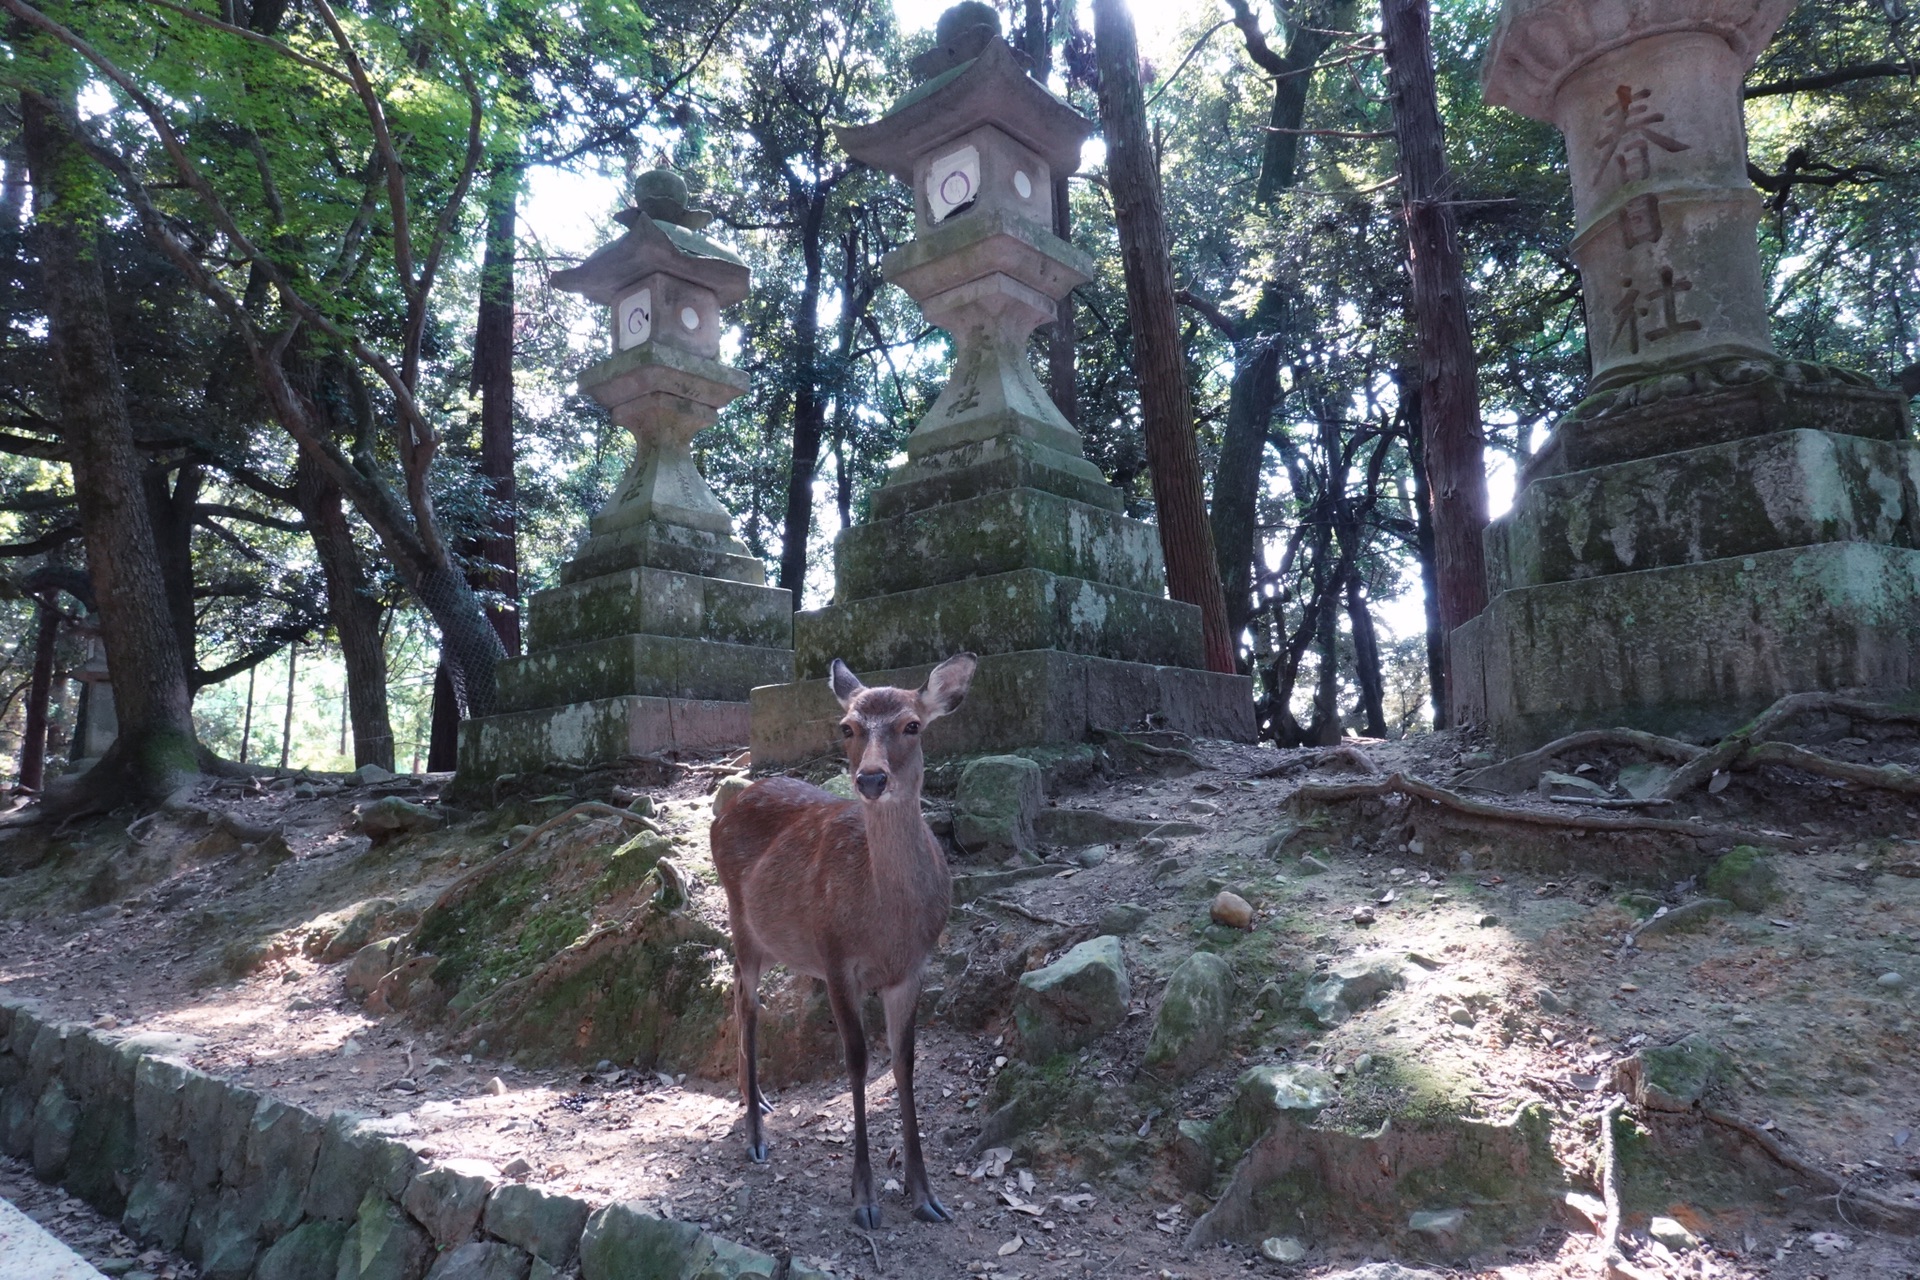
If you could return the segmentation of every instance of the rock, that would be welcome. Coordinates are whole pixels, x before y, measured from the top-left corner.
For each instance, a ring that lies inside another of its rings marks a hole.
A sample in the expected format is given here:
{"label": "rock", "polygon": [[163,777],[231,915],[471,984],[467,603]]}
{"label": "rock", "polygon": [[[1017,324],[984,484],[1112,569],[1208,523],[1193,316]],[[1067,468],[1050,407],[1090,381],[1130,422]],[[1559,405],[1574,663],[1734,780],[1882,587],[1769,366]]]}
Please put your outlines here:
{"label": "rock", "polygon": [[1683,1252],[1699,1245],[1699,1239],[1678,1220],[1664,1216],[1653,1216],[1649,1222],[1648,1231],[1649,1237],[1676,1252]]}
{"label": "rock", "polygon": [[557,1267],[564,1268],[574,1260],[590,1210],[587,1204],[569,1197],[547,1194],[522,1184],[510,1183],[497,1187],[488,1200],[482,1221],[488,1234],[521,1247]]}
{"label": "rock", "polygon": [[378,1192],[368,1192],[352,1225],[347,1229],[338,1258],[335,1280],[415,1280],[425,1269],[432,1250],[425,1232],[415,1225],[399,1207]]}
{"label": "rock", "polygon": [[416,1175],[408,1185],[402,1197],[403,1207],[426,1228],[437,1247],[447,1249],[469,1240],[477,1227],[494,1184],[488,1178],[441,1165]]}
{"label": "rock", "polygon": [[1304,1260],[1306,1256],[1306,1249],[1300,1241],[1291,1237],[1268,1237],[1260,1243],[1260,1254],[1269,1260],[1281,1264],[1293,1264]]}
{"label": "rock", "polygon": [[1777,870],[1773,860],[1753,846],[1740,845],[1730,850],[1704,875],[1703,886],[1709,895],[1728,900],[1741,909],[1750,912],[1760,912],[1780,896]]}
{"label": "rock", "polygon": [[1668,1046],[1643,1048],[1617,1065],[1614,1086],[1642,1107],[1655,1111],[1684,1112],[1699,1104],[1724,1076],[1729,1063],[1725,1054],[1698,1032]]}
{"label": "rock", "polygon": [[337,1111],[326,1122],[304,1198],[304,1210],[310,1217],[343,1221],[354,1217],[365,1194],[371,1189],[392,1200],[401,1200],[420,1161],[409,1147],[374,1133],[359,1131],[360,1117]]}
{"label": "rock", "polygon": [[1202,952],[1190,956],[1173,972],[1163,997],[1145,1055],[1145,1066],[1163,1076],[1182,1080],[1214,1062],[1225,1046],[1230,1008],[1235,983],[1231,967],[1218,955]]}
{"label": "rock", "polygon": [[371,763],[361,766],[348,775],[345,781],[348,785],[361,786],[397,781],[401,776],[377,764]]}
{"label": "rock", "polygon": [[1230,891],[1222,889],[1212,900],[1209,911],[1211,920],[1216,924],[1235,929],[1246,930],[1252,927],[1253,909],[1245,899]]}
{"label": "rock", "polygon": [[1338,1082],[1328,1073],[1307,1064],[1264,1064],[1250,1068],[1239,1077],[1233,1103],[1216,1119],[1211,1131],[1211,1145],[1225,1160],[1234,1160],[1263,1136],[1282,1115],[1290,1115],[1304,1122],[1309,1121],[1338,1098]]}
{"label": "rock", "polygon": [[122,1225],[129,1235],[169,1251],[177,1250],[192,1204],[192,1195],[188,1187],[181,1183],[149,1175],[136,1181],[128,1192],[127,1203],[122,1219]]}
{"label": "rock", "polygon": [[1681,905],[1648,920],[1638,927],[1636,937],[1647,937],[1669,935],[1701,927],[1716,917],[1732,911],[1735,905],[1726,899],[1716,898],[1699,898]]}
{"label": "rock", "polygon": [[1178,873],[1182,868],[1182,860],[1176,856],[1168,856],[1158,861],[1151,870],[1151,877],[1156,883]]}
{"label": "rock", "polygon": [[335,1280],[348,1227],[347,1223],[328,1221],[310,1221],[302,1224],[273,1244],[258,1260],[252,1280]]}
{"label": "rock", "polygon": [[375,845],[403,836],[438,829],[442,824],[441,815],[434,809],[393,796],[385,796],[365,806],[355,806],[355,829],[369,836]]}
{"label": "rock", "polygon": [[611,1204],[592,1215],[579,1242],[580,1273],[582,1280],[677,1280],[694,1275],[708,1250],[705,1234],[689,1223],[659,1218],[626,1204]]}
{"label": "rock", "polygon": [[1440,1211],[1416,1211],[1409,1216],[1408,1230],[1444,1244],[1451,1243],[1458,1235],[1465,1222],[1466,1211],[1458,1208]]}
{"label": "rock", "polygon": [[371,899],[356,906],[344,924],[332,934],[321,932],[307,948],[308,952],[323,963],[331,964],[352,956],[375,939],[375,934],[389,932],[396,924],[394,917],[400,910],[397,903],[388,899]]}
{"label": "rock", "polygon": [[1077,1050],[1125,1022],[1131,989],[1119,937],[1103,935],[1077,945],[1052,964],[1022,975],[1015,994],[1013,1015],[1020,1034],[1023,1055],[1028,1061],[1041,1062],[1059,1053]]}
{"label": "rock", "polygon": [[1404,963],[1390,956],[1375,956],[1351,961],[1310,982],[1302,1001],[1304,1007],[1321,1027],[1330,1028],[1342,1025],[1356,1013],[1370,1007],[1383,992],[1406,986],[1406,975]]}
{"label": "rock", "polygon": [[1122,936],[1130,933],[1146,921],[1150,913],[1145,907],[1132,903],[1111,904],[1104,909],[1096,924],[1098,934]]}
{"label": "rock", "polygon": [[1038,846],[1034,822],[1043,802],[1042,772],[1038,763],[1020,756],[987,756],[970,761],[961,773],[954,801],[954,841],[962,851],[997,861],[1010,857],[1031,855]]}
{"label": "rock", "polygon": [[1071,856],[1071,860],[1081,867],[1090,869],[1102,865],[1110,855],[1111,846],[1102,844],[1087,846],[1074,852]]}
{"label": "rock", "polygon": [[1497,915],[1491,914],[1484,914],[1478,917],[1477,923],[1478,927],[1486,928],[1497,927],[1500,923],[1500,919]]}
{"label": "rock", "polygon": [[1896,989],[1904,985],[1905,979],[1901,973],[1890,971],[1880,975],[1875,981],[1878,986],[1889,989]]}
{"label": "rock", "polygon": [[1575,1191],[1567,1191],[1562,1201],[1583,1229],[1596,1229],[1605,1222],[1606,1208],[1604,1201],[1598,1197]]}
{"label": "rock", "polygon": [[1675,771],[1672,766],[1649,762],[1644,762],[1623,766],[1616,776],[1616,785],[1634,799],[1647,799],[1655,797],[1670,779]]}
{"label": "rock", "polygon": [[[734,799],[751,785],[751,780],[743,775],[730,775],[719,782],[713,795],[711,803],[712,815],[716,819],[723,815]],[[653,803],[650,796],[641,796],[634,800],[630,810],[643,816],[650,816]],[[644,812],[638,807],[644,803],[647,808]]]}
{"label": "rock", "polygon": [[1543,771],[1538,786],[1540,795],[1551,798],[1557,793],[1572,791],[1603,798],[1610,795],[1609,789],[1584,777],[1553,771]]}
{"label": "rock", "polygon": [[1350,1270],[1332,1273],[1322,1276],[1318,1280],[1440,1280],[1439,1273],[1407,1267],[1393,1262],[1367,1264]]}
{"label": "rock", "polygon": [[1289,844],[1306,833],[1310,829],[1296,822],[1284,822],[1266,836],[1263,846],[1263,854],[1270,858],[1277,858]]}
{"label": "rock", "polygon": [[1211,801],[1199,799],[1191,799],[1186,802],[1185,807],[1187,811],[1196,815],[1205,816],[1217,815],[1220,811],[1219,806]]}
{"label": "rock", "polygon": [[410,957],[381,978],[364,1003],[369,1014],[380,1016],[429,1001],[438,992],[430,978],[440,962],[437,956],[423,954]]}
{"label": "rock", "polygon": [[442,1255],[427,1274],[426,1280],[527,1280],[533,1259],[526,1252],[511,1245],[497,1242],[470,1242],[459,1246]]}
{"label": "rock", "polygon": [[1169,1146],[1169,1158],[1175,1182],[1184,1190],[1191,1192],[1204,1192],[1213,1180],[1214,1156],[1208,1141],[1209,1133],[1208,1126],[1198,1120],[1179,1120]]}
{"label": "rock", "polygon": [[1535,1002],[1543,1012],[1554,1013],[1565,1012],[1568,1003],[1550,988],[1542,987],[1535,990]]}
{"label": "rock", "polygon": [[49,1079],[33,1108],[31,1157],[35,1175],[45,1182],[58,1182],[67,1169],[79,1120],[79,1109],[69,1097],[59,1079]]}
{"label": "rock", "polygon": [[362,1002],[377,987],[382,977],[391,971],[399,939],[395,937],[369,943],[355,952],[343,978],[344,987],[349,998]]}

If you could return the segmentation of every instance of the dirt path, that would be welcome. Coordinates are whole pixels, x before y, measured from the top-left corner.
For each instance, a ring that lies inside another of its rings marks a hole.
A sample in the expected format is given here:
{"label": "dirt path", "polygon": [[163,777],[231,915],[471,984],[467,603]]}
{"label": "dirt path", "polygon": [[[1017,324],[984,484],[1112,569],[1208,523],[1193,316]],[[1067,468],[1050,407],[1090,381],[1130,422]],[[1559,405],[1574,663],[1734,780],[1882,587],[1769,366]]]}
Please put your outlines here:
{"label": "dirt path", "polygon": [[[1005,1017],[976,1032],[935,1024],[921,1033],[919,1098],[936,1188],[956,1218],[950,1227],[913,1224],[893,1196],[880,1232],[860,1233],[847,1222],[850,1095],[833,1077],[776,1094],[768,1165],[745,1161],[732,1086],[631,1069],[537,1070],[453,1050],[404,1020],[372,1018],[342,992],[343,965],[302,950],[370,899],[387,899],[401,920],[508,838],[491,816],[371,852],[350,815],[371,793],[321,781],[217,798],[242,823],[282,830],[289,857],[203,826],[163,819],[127,835],[125,818],[65,837],[48,863],[0,880],[0,986],[94,1026],[195,1035],[194,1065],[315,1109],[364,1112],[425,1153],[598,1201],[623,1200],[857,1277],[1230,1276],[1353,1265],[1364,1251],[1315,1245],[1300,1268],[1282,1268],[1243,1245],[1185,1253],[1182,1238],[1206,1199],[1179,1189],[1162,1149],[1178,1121],[1216,1116],[1244,1067],[1266,1061],[1314,1063],[1340,1075],[1353,1122],[1404,1093],[1408,1078],[1464,1116],[1501,1119],[1529,1101],[1550,1110],[1563,1165],[1592,1188],[1598,1114],[1619,1058],[1700,1031],[1726,1046],[1737,1072],[1727,1104],[1847,1177],[1920,1203],[1920,1016],[1920,881],[1887,874],[1889,842],[1824,831],[1781,864],[1781,897],[1760,914],[1734,914],[1694,931],[1625,945],[1637,917],[1596,845],[1595,865],[1553,875],[1459,870],[1454,850],[1402,848],[1364,825],[1315,830],[1274,856],[1264,848],[1297,784],[1352,776],[1330,769],[1269,778],[1282,753],[1204,743],[1205,772],[1092,781],[1051,797],[1055,804],[1203,823],[1206,835],[1116,848],[1102,864],[1024,882],[956,913],[945,975],[982,950],[1022,950],[1036,966],[1121,901],[1150,912],[1126,942],[1139,1015],[1068,1069],[1117,1101],[1102,1132],[1078,1132],[1067,1116],[1000,1170],[967,1154],[1009,1065]],[[1815,1254],[1812,1232],[1846,1231],[1817,1205],[1792,1202],[1724,1215],[1691,1209],[1678,1187],[1673,1208],[1709,1241],[1691,1251],[1646,1245],[1635,1260],[1649,1274],[1887,1277],[1920,1274],[1914,1243],[1853,1231],[1845,1252]],[[1177,1090],[1138,1091],[1140,1057],[1167,973],[1204,938],[1230,958],[1240,976],[1227,1055]],[[1406,987],[1330,1031],[1281,1014],[1264,995],[1363,955],[1411,956]],[[1512,1279],[1594,1273],[1592,1235],[1555,1229],[1481,1263]],[[1460,745],[1444,737],[1368,746],[1381,767],[1446,779]],[[692,841],[703,832],[710,776],[656,789],[664,825]],[[890,1075],[869,1087],[877,1174],[897,1177],[898,1131]],[[1253,903],[1255,930],[1231,939],[1207,923],[1207,899],[1224,886]],[[1691,896],[1692,886],[1632,886],[1668,908]],[[696,885],[694,910],[716,913],[718,889]],[[430,803],[436,785],[386,788]]]}

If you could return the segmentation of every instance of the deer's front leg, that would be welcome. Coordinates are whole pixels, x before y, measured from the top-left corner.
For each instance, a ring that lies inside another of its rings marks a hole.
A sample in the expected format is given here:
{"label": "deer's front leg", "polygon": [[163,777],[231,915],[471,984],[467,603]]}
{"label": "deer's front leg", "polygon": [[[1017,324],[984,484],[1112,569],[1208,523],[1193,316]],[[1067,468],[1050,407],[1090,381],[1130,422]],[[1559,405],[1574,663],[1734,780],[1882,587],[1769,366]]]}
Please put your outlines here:
{"label": "deer's front leg", "polygon": [[927,1222],[951,1221],[950,1215],[931,1190],[921,1150],[913,1082],[916,1009],[920,992],[920,976],[882,992],[893,1069],[901,1111],[907,1192],[914,1200],[916,1217]]}
{"label": "deer's front leg", "polygon": [[874,1193],[869,1157],[865,1103],[867,1075],[867,1045],[862,1024],[859,997],[850,978],[845,975],[835,975],[828,978],[828,991],[831,1010],[842,1037],[852,1094],[855,1154],[852,1184],[855,1224],[871,1231],[880,1225],[882,1215]]}
{"label": "deer's front leg", "polygon": [[764,1133],[763,1117],[769,1110],[757,1084],[757,1030],[758,988],[762,967],[758,957],[736,943],[739,953],[736,957],[735,1001],[740,1053],[739,1080],[746,1117],[749,1156],[756,1164],[768,1160],[768,1148]]}

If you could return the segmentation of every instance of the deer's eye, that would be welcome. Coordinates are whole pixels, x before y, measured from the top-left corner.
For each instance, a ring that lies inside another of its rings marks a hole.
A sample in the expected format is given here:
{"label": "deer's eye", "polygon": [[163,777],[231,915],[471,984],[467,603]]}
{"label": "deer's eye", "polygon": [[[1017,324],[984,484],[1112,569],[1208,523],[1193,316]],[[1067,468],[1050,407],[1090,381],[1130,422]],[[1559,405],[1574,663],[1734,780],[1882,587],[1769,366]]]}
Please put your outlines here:
{"label": "deer's eye", "polygon": [[854,735],[854,730],[852,726],[848,724],[841,724],[842,737],[845,739],[851,739]]}
{"label": "deer's eye", "polygon": [[917,735],[921,729],[920,723],[916,721],[908,721],[903,727],[902,732],[908,736]]}

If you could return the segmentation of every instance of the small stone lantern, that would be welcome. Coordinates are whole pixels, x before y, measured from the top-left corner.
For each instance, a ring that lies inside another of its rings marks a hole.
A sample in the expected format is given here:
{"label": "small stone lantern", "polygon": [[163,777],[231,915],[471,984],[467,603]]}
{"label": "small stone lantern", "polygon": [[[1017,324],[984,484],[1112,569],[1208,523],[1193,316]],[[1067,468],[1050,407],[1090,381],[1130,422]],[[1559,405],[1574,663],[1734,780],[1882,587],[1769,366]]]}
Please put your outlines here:
{"label": "small stone lantern", "polygon": [[528,604],[528,654],[497,664],[497,713],[462,727],[460,771],[481,779],[561,763],[584,765],[668,751],[709,751],[747,743],[750,688],[791,679],[791,593],[764,585],[764,567],[735,536],[731,518],[697,468],[689,445],[748,384],[744,374],[719,362],[720,311],[746,297],[750,273],[735,251],[702,235],[712,215],[690,207],[684,179],[658,168],[637,180],[634,206],[617,215],[627,232],[551,282],[608,308],[612,352],[582,373],[579,384],[636,438],[636,455],[606,506],[590,518],[587,540],[560,569],[560,586],[536,594]]}
{"label": "small stone lantern", "polygon": [[748,388],[744,374],[719,363],[720,309],[745,299],[750,271],[734,251],[700,234],[713,215],[690,207],[685,179],[670,170],[655,169],[637,180],[635,206],[616,215],[629,232],[576,267],[552,274],[555,287],[582,294],[609,309],[614,355],[585,371],[579,382],[636,440],[636,457],[608,506],[592,518],[592,532],[603,535],[653,522],[732,537],[731,518],[695,467],[689,446],[694,435],[717,420],[718,411]]}

